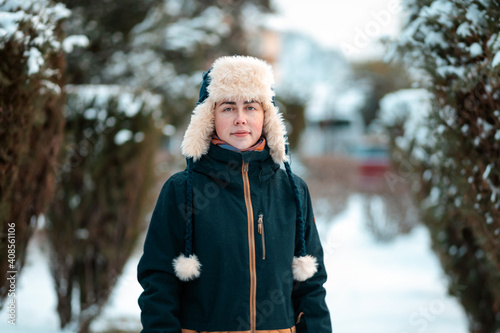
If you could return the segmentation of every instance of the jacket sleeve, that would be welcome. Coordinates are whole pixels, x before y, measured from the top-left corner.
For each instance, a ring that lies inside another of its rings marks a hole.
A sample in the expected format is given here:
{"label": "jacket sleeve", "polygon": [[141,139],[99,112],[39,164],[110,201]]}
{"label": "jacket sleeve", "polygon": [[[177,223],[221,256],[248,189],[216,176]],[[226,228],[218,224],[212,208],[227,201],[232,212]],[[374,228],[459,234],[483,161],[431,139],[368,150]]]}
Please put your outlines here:
{"label": "jacket sleeve", "polygon": [[297,322],[297,333],[332,333],[330,314],[325,301],[326,291],[323,286],[327,279],[327,275],[323,260],[323,252],[315,222],[309,191],[305,182],[301,181],[302,186],[298,185],[303,189],[304,196],[303,197],[304,217],[306,220],[306,232],[305,237],[307,254],[316,256],[318,264],[318,270],[315,275],[303,282],[295,282],[292,294],[292,298]]}
{"label": "jacket sleeve", "polygon": [[140,296],[138,302],[141,309],[141,320],[143,327],[142,333],[181,333],[181,325],[179,317],[180,309],[180,302],[181,282],[175,275],[171,261],[182,252],[185,226],[183,216],[183,196],[179,188],[184,188],[182,182],[174,181],[175,174],[163,186],[154,210],[145,241],[143,254],[138,265],[138,280],[144,290]]}

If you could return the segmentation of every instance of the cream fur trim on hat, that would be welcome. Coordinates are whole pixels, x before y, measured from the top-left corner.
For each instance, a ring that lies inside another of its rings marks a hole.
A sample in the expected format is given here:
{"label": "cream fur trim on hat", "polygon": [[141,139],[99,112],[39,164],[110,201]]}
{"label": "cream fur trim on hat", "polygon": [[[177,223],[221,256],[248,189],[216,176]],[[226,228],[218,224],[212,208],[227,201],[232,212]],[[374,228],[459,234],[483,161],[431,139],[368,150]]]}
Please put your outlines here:
{"label": "cream fur trim on hat", "polygon": [[282,115],[272,101],[274,94],[272,88],[274,80],[271,66],[264,61],[253,57],[245,56],[219,57],[215,62],[209,74],[210,82],[207,89],[208,97],[200,104],[195,107],[181,146],[183,155],[196,161],[208,152],[214,131],[214,108],[216,102],[225,101],[235,99],[253,100],[261,103],[264,111],[263,135],[266,139],[273,161],[279,164],[288,160],[285,151],[285,139],[286,131]]}

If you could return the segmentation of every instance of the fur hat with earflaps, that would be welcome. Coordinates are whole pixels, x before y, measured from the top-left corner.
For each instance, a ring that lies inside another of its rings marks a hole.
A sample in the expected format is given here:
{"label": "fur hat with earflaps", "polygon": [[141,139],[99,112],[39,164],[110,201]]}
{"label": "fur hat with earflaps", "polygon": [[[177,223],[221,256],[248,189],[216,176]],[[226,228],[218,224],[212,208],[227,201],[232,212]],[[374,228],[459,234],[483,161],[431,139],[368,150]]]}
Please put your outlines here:
{"label": "fur hat with earflaps", "polygon": [[305,237],[305,221],[303,215],[300,195],[287,158],[287,152],[286,131],[282,116],[274,102],[274,92],[272,88],[274,81],[272,69],[265,61],[248,56],[219,57],[208,72],[203,73],[203,80],[200,91],[199,100],[193,112],[181,146],[183,155],[187,158],[187,190],[186,217],[187,215],[185,242],[185,252],[173,260],[174,271],[181,281],[189,281],[200,276],[201,265],[193,250],[192,238],[193,222],[192,206],[193,202],[192,179],[192,165],[208,152],[215,129],[214,124],[214,114],[216,102],[240,99],[248,101],[257,101],[261,103],[264,111],[263,135],[270,150],[270,154],[274,162],[278,164],[284,163],[286,171],[294,193],[297,215],[297,249],[292,262],[292,268],[294,279],[298,281],[304,281],[315,274],[317,270],[317,261],[315,257],[306,254]]}

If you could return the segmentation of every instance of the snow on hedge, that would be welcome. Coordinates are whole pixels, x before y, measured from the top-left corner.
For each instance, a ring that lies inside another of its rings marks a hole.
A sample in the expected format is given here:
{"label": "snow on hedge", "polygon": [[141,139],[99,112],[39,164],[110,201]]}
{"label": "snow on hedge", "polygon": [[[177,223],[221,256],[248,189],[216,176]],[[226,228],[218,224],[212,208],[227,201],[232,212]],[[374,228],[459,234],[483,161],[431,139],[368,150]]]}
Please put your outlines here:
{"label": "snow on hedge", "polygon": [[[378,118],[384,126],[391,128],[398,125],[402,126],[404,135],[396,138],[396,145],[403,150],[409,150],[411,144],[414,143],[421,147],[431,147],[434,141],[433,132],[428,126],[427,119],[432,108],[432,94],[425,89],[404,89],[385,95],[380,102],[380,110]],[[413,149],[414,157],[422,160],[428,157],[421,149]]]}
{"label": "snow on hedge", "polygon": [[[476,3],[469,1],[457,1],[439,0],[433,1],[428,5],[421,8],[414,0],[403,2],[407,13],[407,21],[404,29],[391,50],[387,55],[387,59],[393,59],[397,49],[405,49],[405,60],[413,60],[413,66],[430,69],[442,78],[452,76],[464,80],[477,74],[484,66],[483,62],[472,60],[478,57],[484,57],[484,62],[490,63],[489,68],[494,68],[500,64],[500,40],[497,33],[490,36],[490,32],[500,30],[500,20],[494,18],[486,9],[491,1],[483,0]],[[451,47],[456,49],[461,56],[451,58],[449,52]],[[483,45],[476,40],[489,40],[487,45]]]}
{"label": "snow on hedge", "polygon": [[118,51],[111,55],[102,73],[107,80],[131,86],[146,87],[151,90],[160,91],[169,99],[175,100],[182,99],[193,99],[197,97],[198,93],[201,71],[186,71],[184,66],[176,66],[176,60],[168,59],[167,54],[179,52],[186,58],[186,64],[197,57],[197,53],[220,44],[222,40],[227,39],[231,32],[231,22],[234,18],[222,7],[215,5],[211,5],[197,13],[195,12],[206,5],[197,4],[192,0],[183,1],[177,0],[165,0],[147,14],[143,21],[135,26],[130,32],[130,44],[131,48],[130,52]]}
{"label": "snow on hedge", "polygon": [[[174,22],[168,22],[161,13],[166,12],[173,16],[175,12],[169,11],[178,1],[173,0],[166,0],[162,11],[154,11],[150,12],[143,22],[137,25],[132,31],[133,38],[132,45],[136,47],[141,47],[145,45],[156,45],[166,50],[183,50],[192,55],[196,51],[198,44],[215,45],[220,43],[220,38],[229,35],[230,31],[229,25],[225,20],[226,15],[221,8],[214,6],[209,7],[199,14],[191,18],[182,18]],[[190,6],[186,5],[183,10],[189,10]],[[180,9],[175,9],[179,14]],[[194,9],[195,5],[190,7]]]}
{"label": "snow on hedge", "polygon": [[[97,134],[104,133],[113,127],[118,123],[116,118],[127,119],[135,117],[139,112],[145,116],[151,114],[158,129],[164,126],[161,112],[162,96],[148,91],[117,85],[67,85],[65,89],[68,95],[68,106],[65,111],[65,116],[69,119],[82,115],[85,119],[94,122],[94,126],[88,130]],[[114,138],[115,144],[120,145],[132,139],[136,142],[141,142],[144,138],[144,133],[140,132],[135,133],[129,129],[124,128],[117,132]]]}
{"label": "snow on hedge", "polygon": [[0,0],[0,50],[6,47],[10,41],[25,48],[23,55],[26,60],[27,71],[28,76],[39,74],[48,77],[54,73],[52,69],[46,65],[46,59],[47,55],[59,52],[61,49],[66,52],[71,52],[74,46],[84,46],[88,45],[88,39],[84,36],[70,36],[61,42],[61,37],[58,30],[60,23],[71,16],[71,12],[63,3],[55,3],[49,0]]}
{"label": "snow on hedge", "polygon": [[144,113],[156,112],[160,107],[162,102],[162,98],[159,94],[154,94],[148,91],[134,88],[116,85],[67,85],[65,88],[68,93],[74,95],[78,102],[80,102],[86,105],[92,104],[96,107],[103,107],[108,105],[113,100],[118,101],[117,107],[117,111],[122,112],[128,117],[133,117],[143,108]]}

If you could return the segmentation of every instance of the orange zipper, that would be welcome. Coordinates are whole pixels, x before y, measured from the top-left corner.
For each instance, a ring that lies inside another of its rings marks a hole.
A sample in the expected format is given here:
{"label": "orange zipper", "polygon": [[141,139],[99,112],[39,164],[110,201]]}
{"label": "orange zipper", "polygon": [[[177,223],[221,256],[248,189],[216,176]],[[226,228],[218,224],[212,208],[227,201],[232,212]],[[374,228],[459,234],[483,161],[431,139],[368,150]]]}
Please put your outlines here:
{"label": "orange zipper", "polygon": [[262,243],[263,255],[262,259],[265,260],[265,242],[264,231],[263,214],[261,213],[259,214],[258,225],[258,233],[262,235]]}
{"label": "orange zipper", "polygon": [[249,184],[248,172],[249,164],[243,161],[242,168],[242,174],[244,189],[244,195],[247,212],[248,233],[249,251],[250,275],[250,332],[254,333],[256,328],[256,286],[257,282],[256,279],[255,244],[254,227],[253,214],[253,210],[251,201],[250,182]]}

